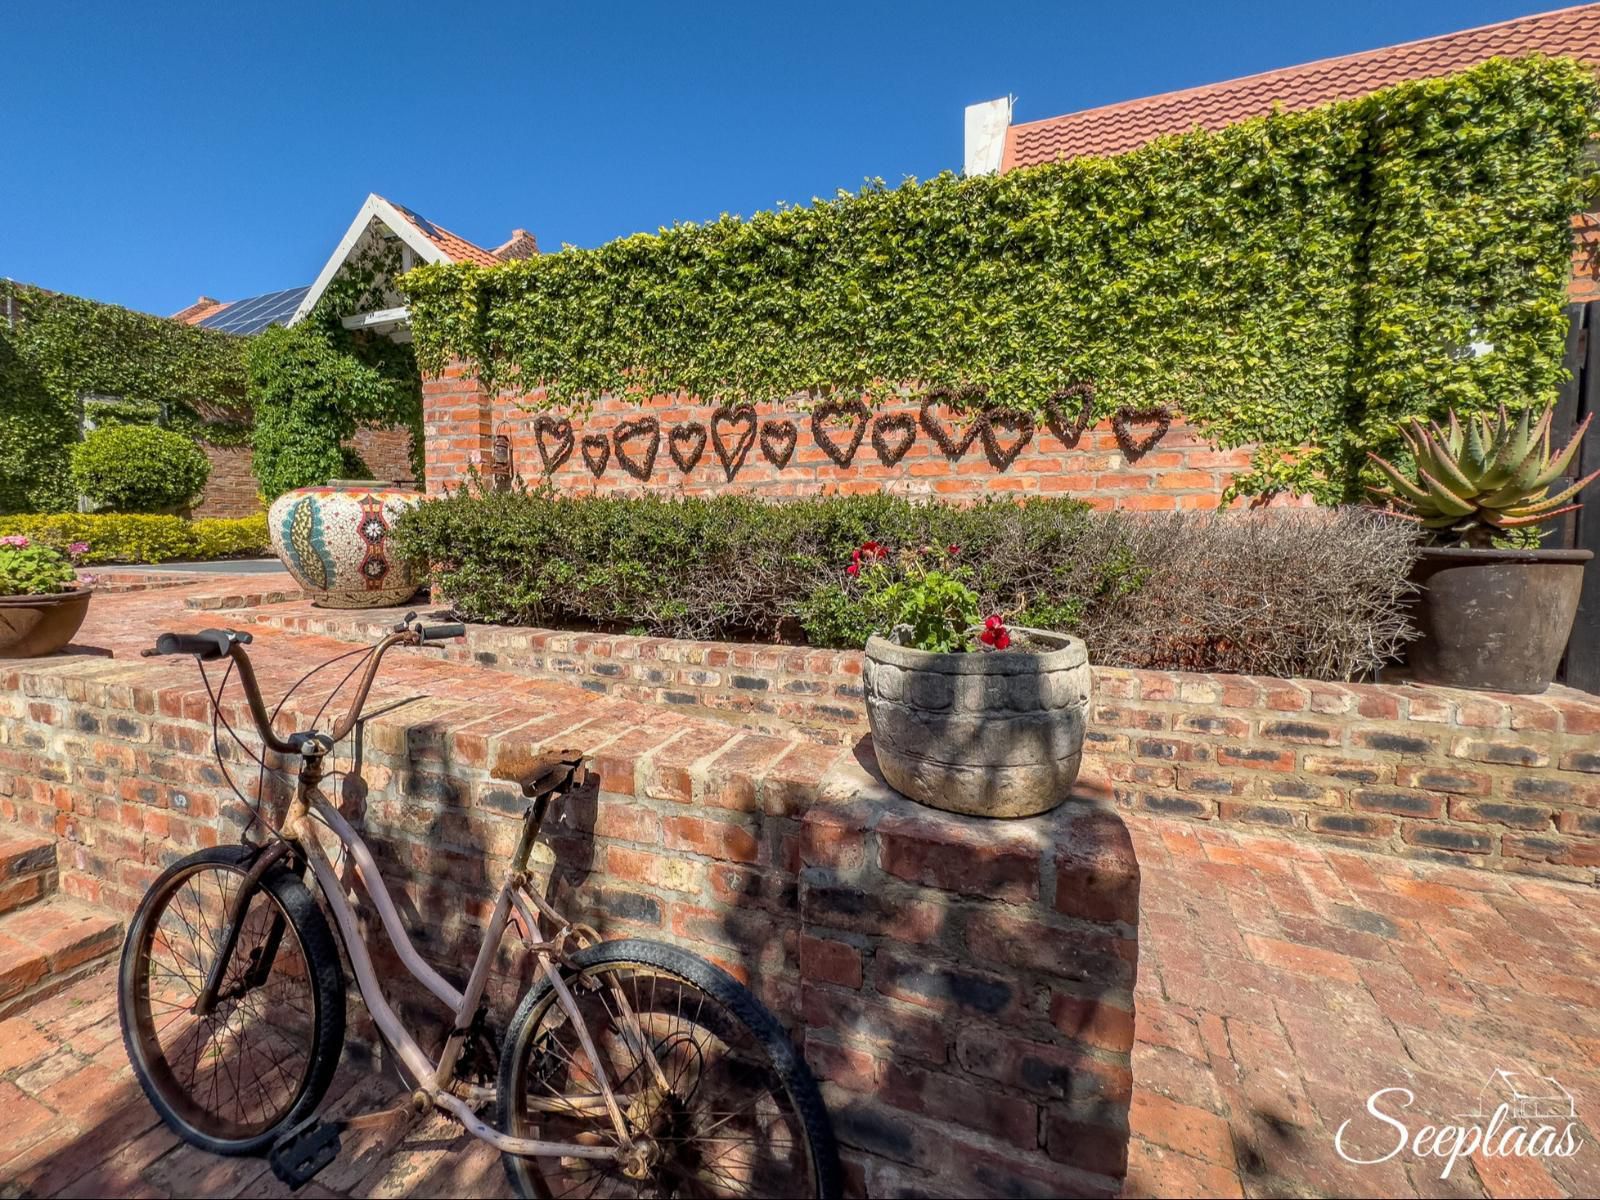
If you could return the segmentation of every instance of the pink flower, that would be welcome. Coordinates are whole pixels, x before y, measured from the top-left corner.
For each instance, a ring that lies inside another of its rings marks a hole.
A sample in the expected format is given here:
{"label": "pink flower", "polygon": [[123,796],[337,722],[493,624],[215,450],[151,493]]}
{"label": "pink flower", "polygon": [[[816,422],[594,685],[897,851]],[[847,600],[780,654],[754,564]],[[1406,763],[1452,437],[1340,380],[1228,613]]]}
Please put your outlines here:
{"label": "pink flower", "polygon": [[1004,624],[1003,618],[997,614],[992,614],[984,620],[984,627],[979,636],[980,642],[989,647],[996,650],[1004,650],[1009,647],[1011,640],[1010,634]]}
{"label": "pink flower", "polygon": [[959,546],[953,544],[948,546],[946,552],[948,556],[955,557],[959,555],[960,550]]}
{"label": "pink flower", "polygon": [[846,571],[847,575],[854,576],[858,575],[860,570],[858,559],[846,567]]}
{"label": "pink flower", "polygon": [[0,545],[10,546],[17,548],[25,548],[31,544],[30,539],[23,535],[17,534],[0,537]]}
{"label": "pink flower", "polygon": [[75,541],[68,546],[68,554],[73,557],[78,557],[88,552],[90,545],[84,541]]}

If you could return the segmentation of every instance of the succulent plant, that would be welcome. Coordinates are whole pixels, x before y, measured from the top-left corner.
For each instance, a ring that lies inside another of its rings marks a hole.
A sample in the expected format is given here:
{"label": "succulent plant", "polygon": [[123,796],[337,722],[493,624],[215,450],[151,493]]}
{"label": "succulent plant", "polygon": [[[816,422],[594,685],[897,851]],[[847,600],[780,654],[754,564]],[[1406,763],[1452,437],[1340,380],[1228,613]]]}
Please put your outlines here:
{"label": "succulent plant", "polygon": [[1497,417],[1471,416],[1464,423],[1451,411],[1447,428],[1413,419],[1399,430],[1415,461],[1415,479],[1376,454],[1369,454],[1392,486],[1374,493],[1426,528],[1467,545],[1489,546],[1497,536],[1513,536],[1580,506],[1569,502],[1600,474],[1598,470],[1551,497],[1548,489],[1570,466],[1591,418],[1585,418],[1566,447],[1552,457],[1550,450],[1551,409],[1536,419],[1529,409],[1513,420],[1501,406]]}

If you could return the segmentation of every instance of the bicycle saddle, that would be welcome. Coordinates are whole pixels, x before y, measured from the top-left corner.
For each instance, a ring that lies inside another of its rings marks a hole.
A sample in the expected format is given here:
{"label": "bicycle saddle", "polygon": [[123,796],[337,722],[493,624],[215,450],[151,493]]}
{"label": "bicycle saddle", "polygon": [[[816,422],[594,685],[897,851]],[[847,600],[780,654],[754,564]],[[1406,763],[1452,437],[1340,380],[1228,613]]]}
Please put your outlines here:
{"label": "bicycle saddle", "polygon": [[572,748],[545,752],[522,760],[514,756],[497,763],[493,772],[494,777],[519,784],[525,797],[532,800],[569,791],[583,762],[583,753]]}

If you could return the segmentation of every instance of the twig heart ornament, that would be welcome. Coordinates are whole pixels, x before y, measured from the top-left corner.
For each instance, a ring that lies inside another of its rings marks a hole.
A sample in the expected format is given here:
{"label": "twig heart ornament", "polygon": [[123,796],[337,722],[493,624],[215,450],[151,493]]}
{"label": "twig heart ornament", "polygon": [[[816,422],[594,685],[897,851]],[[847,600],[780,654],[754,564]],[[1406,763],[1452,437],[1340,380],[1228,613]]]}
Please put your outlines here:
{"label": "twig heart ornament", "polygon": [[796,447],[798,434],[796,425],[792,420],[767,420],[762,426],[759,434],[761,451],[768,461],[781,470],[787,466]]}
{"label": "twig heart ornament", "polygon": [[916,420],[908,413],[879,415],[874,421],[871,438],[874,449],[883,465],[893,467],[904,457],[916,440]]}
{"label": "twig heart ornament", "polygon": [[[976,423],[980,431],[986,456],[997,471],[1003,472],[1011,466],[1032,438],[1034,431],[1034,421],[1028,414],[1012,409],[993,409],[983,413]],[[996,426],[1011,431],[1014,441],[1008,446],[1001,446]]]}
{"label": "twig heart ornament", "polygon": [[[1123,454],[1131,462],[1135,462],[1151,449],[1166,433],[1173,418],[1171,410],[1165,406],[1158,405],[1139,409],[1125,407],[1118,410],[1111,418],[1112,427]],[[1132,439],[1131,424],[1152,424],[1150,432],[1137,442]]]}
{"label": "twig heart ornament", "polygon": [[[1046,400],[1044,407],[1046,422],[1051,430],[1067,449],[1075,448],[1092,421],[1095,392],[1092,383],[1084,382],[1071,385],[1055,393]],[[1069,425],[1064,418],[1063,407],[1069,410],[1074,401],[1081,401],[1075,420]]]}
{"label": "twig heart ornament", "polygon": [[[831,399],[816,407],[811,414],[811,428],[814,441],[837,466],[845,468],[850,465],[865,435],[870,418],[870,412],[865,402],[858,397]],[[835,435],[827,427],[829,420],[848,415],[855,417],[849,441],[835,440]]]}
{"label": "twig heart ornament", "polygon": [[581,440],[581,453],[584,461],[591,474],[597,478],[604,472],[609,461],[611,452],[610,440],[605,434],[586,434]]}
{"label": "twig heart ornament", "polygon": [[574,435],[570,420],[566,418],[557,418],[547,414],[540,414],[534,422],[535,443],[546,475],[555,472],[569,459],[574,447]]}
{"label": "twig heart ornament", "polygon": [[[727,481],[731,482],[736,476],[757,436],[757,420],[754,408],[750,404],[736,407],[723,406],[714,411],[711,422],[711,440],[716,454],[723,467]],[[724,439],[724,427],[738,430],[738,440],[730,446]]]}
{"label": "twig heart ornament", "polygon": [[674,427],[669,434],[668,442],[669,454],[682,473],[687,474],[698,464],[707,443],[708,436],[706,427],[698,422],[689,422]]}
{"label": "twig heart ornament", "polygon": [[[661,440],[659,420],[654,417],[642,417],[622,422],[616,428],[614,436],[616,456],[619,464],[632,476],[642,482],[650,478]],[[628,444],[636,439],[642,440],[646,443],[641,462],[630,457]]]}
{"label": "twig heart ornament", "polygon": [[[937,403],[947,403],[958,398],[958,394],[952,388],[936,388],[924,395],[919,415],[919,422],[924,430],[948,459],[955,460],[961,458],[980,433],[980,423],[977,419],[969,423],[959,440],[951,436],[948,427],[932,412],[932,406]],[[968,392],[960,396],[977,396],[977,392]]]}

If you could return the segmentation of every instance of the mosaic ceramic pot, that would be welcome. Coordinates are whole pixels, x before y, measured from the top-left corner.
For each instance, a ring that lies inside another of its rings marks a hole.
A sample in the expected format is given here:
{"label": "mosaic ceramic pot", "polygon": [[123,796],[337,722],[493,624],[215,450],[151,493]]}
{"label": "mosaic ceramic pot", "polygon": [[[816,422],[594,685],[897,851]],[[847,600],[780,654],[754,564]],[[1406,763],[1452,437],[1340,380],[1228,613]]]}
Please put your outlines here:
{"label": "mosaic ceramic pot", "polygon": [[382,482],[333,480],[328,485],[298,489],[281,495],[269,508],[268,523],[273,549],[291,575],[310,593],[318,607],[367,608],[401,604],[416,592],[420,581],[389,544],[389,531],[400,514],[420,501],[421,493]]}

